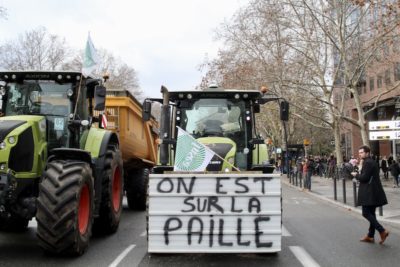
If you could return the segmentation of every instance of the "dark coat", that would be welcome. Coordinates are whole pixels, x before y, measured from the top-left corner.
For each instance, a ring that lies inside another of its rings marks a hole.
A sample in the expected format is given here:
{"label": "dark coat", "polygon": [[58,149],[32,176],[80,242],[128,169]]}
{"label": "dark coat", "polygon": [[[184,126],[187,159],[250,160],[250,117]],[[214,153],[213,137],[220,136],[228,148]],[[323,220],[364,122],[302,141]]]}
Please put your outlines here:
{"label": "dark coat", "polygon": [[362,168],[361,173],[356,176],[356,177],[360,182],[358,194],[358,205],[367,206],[382,206],[387,204],[388,202],[379,177],[379,167],[377,163],[371,158],[365,158],[363,164]]}
{"label": "dark coat", "polygon": [[397,162],[393,162],[392,165],[390,165],[389,169],[393,177],[397,177],[400,173],[400,168],[398,163]]}

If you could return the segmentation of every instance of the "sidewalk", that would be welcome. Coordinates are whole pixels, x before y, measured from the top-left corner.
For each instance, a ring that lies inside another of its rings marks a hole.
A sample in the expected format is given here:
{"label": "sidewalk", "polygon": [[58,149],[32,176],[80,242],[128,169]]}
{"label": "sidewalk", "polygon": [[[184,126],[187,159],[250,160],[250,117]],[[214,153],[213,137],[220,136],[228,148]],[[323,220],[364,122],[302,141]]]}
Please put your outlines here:
{"label": "sidewalk", "polygon": [[[315,196],[347,209],[361,214],[361,206],[354,207],[353,182],[347,179],[345,180],[346,198],[346,203],[344,203],[343,184],[343,179],[336,180],[337,184],[337,200],[334,199],[334,180],[330,178],[325,178],[317,176],[312,176],[311,192],[304,192]],[[383,206],[383,216],[379,216],[379,210],[377,210],[378,221],[390,223],[400,227],[400,188],[393,188],[393,179],[385,180],[381,179],[389,204]],[[282,175],[282,181],[291,187],[295,187],[301,190],[299,180],[296,187],[295,178],[292,185],[286,175]],[[358,192],[358,186],[357,188],[357,194]]]}

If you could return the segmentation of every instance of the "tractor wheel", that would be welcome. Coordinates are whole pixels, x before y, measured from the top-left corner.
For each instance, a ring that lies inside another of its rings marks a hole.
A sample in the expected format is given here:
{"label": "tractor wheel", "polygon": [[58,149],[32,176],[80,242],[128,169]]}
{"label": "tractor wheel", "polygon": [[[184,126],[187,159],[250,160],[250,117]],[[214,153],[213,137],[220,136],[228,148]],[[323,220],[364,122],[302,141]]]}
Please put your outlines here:
{"label": "tractor wheel", "polygon": [[146,209],[146,202],[147,190],[149,178],[149,169],[145,168],[143,169],[139,169],[131,170],[128,174],[126,178],[126,191],[128,206],[131,210],[138,210],[142,211]]}
{"label": "tractor wheel", "polygon": [[10,214],[12,215],[8,218],[4,218],[0,217],[0,231],[11,232],[22,232],[26,230],[28,226],[29,220],[21,217],[15,214]]}
{"label": "tractor wheel", "polygon": [[99,213],[99,217],[95,219],[93,229],[94,233],[99,235],[104,234],[110,234],[116,232],[118,228],[122,212],[123,186],[123,166],[120,151],[113,146],[107,150],[106,155],[102,180],[102,198]]}
{"label": "tractor wheel", "polygon": [[36,218],[38,223],[37,230],[37,235],[39,239],[39,244],[46,252],[54,254],[82,255],[88,247],[92,229],[94,203],[92,171],[88,163],[75,161],[53,161],[48,164],[39,187],[39,195],[37,203],[37,213]]}

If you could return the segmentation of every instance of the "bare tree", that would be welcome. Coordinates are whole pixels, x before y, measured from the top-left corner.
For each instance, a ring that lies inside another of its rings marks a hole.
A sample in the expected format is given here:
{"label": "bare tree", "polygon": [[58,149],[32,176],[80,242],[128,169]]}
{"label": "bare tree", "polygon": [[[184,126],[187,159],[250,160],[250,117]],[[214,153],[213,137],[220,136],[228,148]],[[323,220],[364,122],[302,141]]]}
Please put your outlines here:
{"label": "bare tree", "polygon": [[50,70],[55,70],[60,69],[62,64],[67,58],[69,54],[69,49],[64,38],[49,33],[44,26],[39,28],[25,32],[26,33],[20,35],[16,40],[12,40],[5,43],[0,47],[0,66],[5,69],[16,70]]}
{"label": "bare tree", "polygon": [[[142,100],[143,96],[143,92],[140,88],[138,80],[137,73],[135,69],[129,66],[121,60],[114,57],[111,53],[104,49],[99,49],[98,54],[100,59],[100,63],[95,72],[95,76],[101,77],[106,74],[109,75],[109,79],[107,83],[107,87],[111,89],[123,89],[127,90],[138,99]],[[76,70],[78,71],[82,69],[83,55],[84,51],[80,51],[78,55],[76,56],[70,61],[62,65],[62,69]]]}
{"label": "bare tree", "polygon": [[[326,106],[315,98],[320,99],[322,94],[311,84],[314,74],[305,66],[309,64],[302,53],[293,48],[297,41],[294,37],[296,33],[293,22],[289,20],[288,8],[277,0],[266,1],[254,0],[246,7],[238,11],[232,20],[221,27],[216,36],[225,42],[224,49],[219,52],[218,58],[210,62],[205,62],[203,67],[207,67],[208,71],[202,82],[203,85],[213,79],[226,88],[258,88],[264,85],[269,86],[269,93],[287,100],[292,104],[291,110],[292,116],[288,125],[289,143],[303,143],[305,128],[316,128],[329,129],[329,121],[326,115]],[[257,127],[274,141],[275,146],[284,145],[283,134],[283,126],[279,120],[278,105],[270,104],[265,106],[259,115],[261,123]],[[325,138],[322,142],[327,143],[332,138],[329,133],[321,136]],[[321,139],[315,141],[321,143]]]}

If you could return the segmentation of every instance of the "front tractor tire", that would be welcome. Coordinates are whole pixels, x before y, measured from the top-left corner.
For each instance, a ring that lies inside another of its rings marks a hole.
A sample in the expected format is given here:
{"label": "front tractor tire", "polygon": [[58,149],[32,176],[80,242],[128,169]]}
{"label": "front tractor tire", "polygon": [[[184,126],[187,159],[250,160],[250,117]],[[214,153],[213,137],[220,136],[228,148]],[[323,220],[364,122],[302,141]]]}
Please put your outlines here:
{"label": "front tractor tire", "polygon": [[37,230],[37,235],[39,239],[39,245],[47,252],[53,254],[82,255],[88,247],[92,229],[94,204],[92,171],[88,163],[77,161],[56,161],[49,162],[39,187],[39,195],[37,203],[37,213],[36,218],[38,223]]}
{"label": "front tractor tire", "polygon": [[134,169],[129,172],[126,178],[126,191],[128,206],[131,210],[136,210],[141,211],[146,210],[147,190],[149,178],[149,169],[144,168],[142,169]]}
{"label": "front tractor tire", "polygon": [[94,223],[93,230],[96,235],[111,234],[117,231],[119,224],[123,207],[122,205],[123,193],[123,164],[120,150],[110,145],[106,152],[102,182],[102,198],[99,213],[99,217],[95,219]]}

